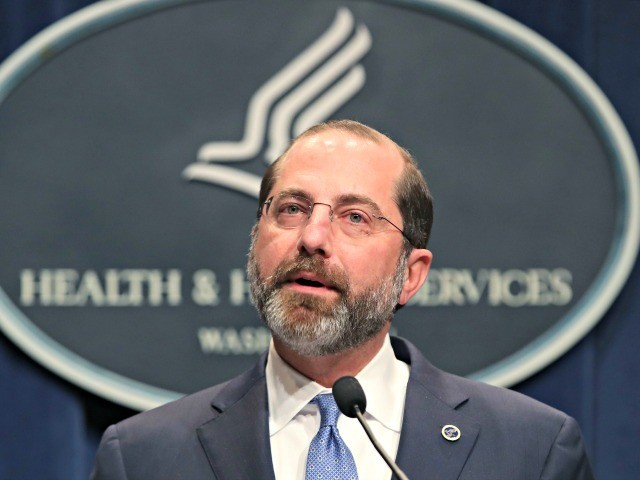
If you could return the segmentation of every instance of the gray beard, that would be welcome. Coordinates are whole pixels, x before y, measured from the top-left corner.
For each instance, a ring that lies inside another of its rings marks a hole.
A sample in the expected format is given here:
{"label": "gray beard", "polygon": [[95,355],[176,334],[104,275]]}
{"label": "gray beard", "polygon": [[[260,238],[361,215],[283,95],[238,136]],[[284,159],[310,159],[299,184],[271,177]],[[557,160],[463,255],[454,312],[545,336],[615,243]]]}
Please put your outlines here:
{"label": "gray beard", "polygon": [[[407,257],[402,251],[394,275],[384,279],[378,286],[368,288],[359,293],[353,293],[345,273],[334,268],[327,268],[319,256],[300,256],[292,260],[282,262],[268,279],[264,279],[260,273],[254,250],[253,238],[249,253],[247,270],[251,294],[260,316],[274,336],[300,355],[307,356],[323,356],[343,352],[362,344],[380,332],[391,319],[405,280]],[[336,303],[314,295],[288,291],[281,288],[287,276],[301,270],[313,272],[332,282],[340,296]]]}

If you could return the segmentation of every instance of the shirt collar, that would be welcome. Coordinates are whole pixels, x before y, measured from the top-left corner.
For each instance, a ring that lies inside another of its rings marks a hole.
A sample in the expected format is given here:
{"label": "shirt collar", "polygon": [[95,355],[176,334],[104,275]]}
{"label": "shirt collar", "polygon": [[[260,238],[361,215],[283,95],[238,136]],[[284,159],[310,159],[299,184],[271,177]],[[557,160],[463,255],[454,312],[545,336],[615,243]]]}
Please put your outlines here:
{"label": "shirt collar", "polygon": [[[405,396],[409,373],[408,365],[395,358],[388,334],[382,347],[376,355],[356,377],[362,385],[367,397],[366,415],[376,419],[387,428],[397,432],[401,430]],[[318,394],[331,392],[330,388],[325,387],[309,379],[292,368],[279,356],[271,342],[266,368],[266,375],[269,409],[269,427],[270,435],[274,435],[286,425]]]}

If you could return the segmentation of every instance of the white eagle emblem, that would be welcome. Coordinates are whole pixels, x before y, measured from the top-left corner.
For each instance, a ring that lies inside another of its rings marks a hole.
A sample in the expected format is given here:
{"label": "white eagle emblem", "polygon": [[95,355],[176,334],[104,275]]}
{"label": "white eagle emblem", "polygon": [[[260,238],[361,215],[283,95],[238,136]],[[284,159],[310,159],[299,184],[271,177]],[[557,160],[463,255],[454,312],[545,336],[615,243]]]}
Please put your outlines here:
{"label": "white eagle emblem", "polygon": [[322,35],[274,75],[256,91],[249,101],[243,138],[238,142],[216,141],[203,144],[198,151],[197,161],[187,166],[183,172],[183,177],[188,180],[202,181],[227,187],[258,198],[261,177],[248,172],[213,163],[243,162],[253,159],[264,149],[264,161],[268,166],[285,150],[291,138],[315,124],[325,120],[360,91],[364,85],[366,77],[364,68],[359,62],[371,48],[371,36],[367,27],[361,24],[355,26],[353,16],[349,10],[343,7],[338,10],[332,23]]}

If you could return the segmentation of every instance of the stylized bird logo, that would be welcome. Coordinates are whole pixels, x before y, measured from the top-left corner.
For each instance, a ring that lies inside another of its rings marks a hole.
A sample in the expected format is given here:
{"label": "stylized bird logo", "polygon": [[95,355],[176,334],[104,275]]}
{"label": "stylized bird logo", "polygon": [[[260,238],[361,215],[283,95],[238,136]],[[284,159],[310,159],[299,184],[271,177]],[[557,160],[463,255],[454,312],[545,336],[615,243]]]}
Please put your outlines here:
{"label": "stylized bird logo", "polygon": [[366,77],[364,68],[359,62],[370,49],[372,41],[369,30],[362,24],[355,26],[352,13],[343,7],[338,9],[332,24],[322,35],[259,88],[250,99],[246,118],[243,138],[236,142],[208,142],[200,147],[197,157],[198,161],[187,166],[182,173],[184,178],[228,187],[254,197],[258,197],[261,178],[249,172],[212,163],[242,162],[255,158],[266,144],[264,159],[266,164],[272,163],[286,148],[291,138],[315,124],[325,120],[360,91],[364,85]]}

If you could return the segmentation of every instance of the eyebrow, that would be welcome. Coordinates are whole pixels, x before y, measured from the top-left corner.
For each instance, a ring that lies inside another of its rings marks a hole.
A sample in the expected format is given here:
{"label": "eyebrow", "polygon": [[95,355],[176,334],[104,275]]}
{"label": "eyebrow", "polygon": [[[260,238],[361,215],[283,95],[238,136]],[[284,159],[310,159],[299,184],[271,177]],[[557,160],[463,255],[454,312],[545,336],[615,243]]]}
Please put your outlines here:
{"label": "eyebrow", "polygon": [[308,193],[303,190],[298,188],[285,188],[275,196],[281,197],[284,196],[292,196],[290,195],[301,197],[307,200],[311,201],[310,195],[306,194]]}
{"label": "eyebrow", "polygon": [[[365,205],[372,209],[374,214],[382,215],[380,208],[376,202],[366,195],[354,194],[341,194],[332,203],[333,208],[346,205]],[[312,196],[302,189],[296,188],[286,188],[280,192],[277,196],[288,196],[292,195],[304,198],[312,204],[314,201]]]}
{"label": "eyebrow", "polygon": [[378,205],[374,200],[369,197],[364,195],[354,194],[346,194],[338,196],[336,200],[336,205],[351,205],[356,204],[361,205],[365,205],[371,208],[374,214],[381,215],[381,211]]}

